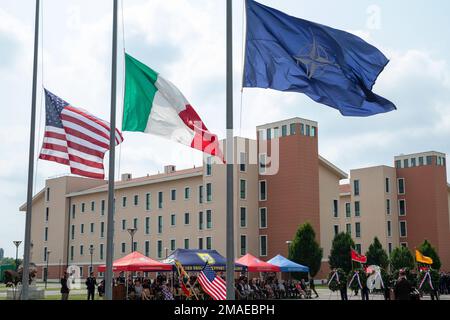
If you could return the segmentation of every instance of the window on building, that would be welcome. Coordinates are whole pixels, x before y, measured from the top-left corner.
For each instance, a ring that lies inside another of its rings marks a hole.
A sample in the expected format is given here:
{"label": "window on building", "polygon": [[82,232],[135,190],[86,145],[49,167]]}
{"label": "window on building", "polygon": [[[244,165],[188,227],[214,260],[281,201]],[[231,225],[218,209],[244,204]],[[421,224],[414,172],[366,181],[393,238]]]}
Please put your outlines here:
{"label": "window on building", "polygon": [[138,195],[134,195],[133,200],[134,206],[138,206],[139,200],[139,196]]}
{"label": "window on building", "polygon": [[212,248],[212,237],[208,236],[207,238],[206,236],[206,248],[207,250],[211,250]]}
{"label": "window on building", "polygon": [[264,229],[262,228],[267,228],[267,208],[259,208],[259,228]]}
{"label": "window on building", "polygon": [[240,199],[244,199],[245,201],[246,197],[246,187],[247,181],[243,179],[240,179]]}
{"label": "window on building", "polygon": [[267,194],[266,181],[259,181],[259,199],[260,201],[264,201],[267,200]]}
{"label": "window on building", "polygon": [[80,256],[84,255],[84,246],[82,245],[80,245]]}
{"label": "window on building", "polygon": [[390,180],[389,178],[385,178],[385,192],[388,193],[390,192]]}
{"label": "window on building", "polygon": [[261,140],[265,140],[265,130],[258,130],[258,139]]}
{"label": "window on building", "polygon": [[49,202],[50,200],[50,189],[48,186],[46,189],[45,195],[46,193],[46,202]]}
{"label": "window on building", "polygon": [[184,199],[186,200],[190,198],[190,189],[189,187],[185,187],[184,190]]}
{"label": "window on building", "polygon": [[403,247],[407,248],[408,246],[407,242],[402,242],[401,241],[400,246]]}
{"label": "window on building", "polygon": [[172,189],[171,192],[171,201],[176,201],[176,189]]}
{"label": "window on building", "polygon": [[409,166],[409,159],[404,159],[403,162],[403,166],[404,168],[408,168]]}
{"label": "window on building", "polygon": [[246,207],[241,207],[240,210],[240,227],[243,228],[247,227],[247,212]]}
{"label": "window on building", "polygon": [[312,135],[310,133],[310,125],[306,125],[306,134],[304,135],[308,136]]}
{"label": "window on building", "polygon": [[399,178],[398,181],[398,194],[404,194],[405,192],[405,182],[404,178]]}
{"label": "window on building", "polygon": [[412,158],[411,161],[411,167],[415,167],[416,165],[416,158]]}
{"label": "window on building", "polygon": [[122,198],[122,207],[124,207],[125,208],[127,204],[127,198],[128,197],[124,196]]}
{"label": "window on building", "polygon": [[134,227],[137,231],[138,227],[138,218],[134,218],[133,221],[133,229]]}
{"label": "window on building", "polygon": [[150,234],[150,217],[146,217],[145,220],[145,234]]}
{"label": "window on building", "polygon": [[261,153],[260,155],[259,153],[259,172],[260,174],[264,174],[266,173],[267,161],[267,155],[265,153]]}
{"label": "window on building", "polygon": [[338,200],[333,200],[333,215],[336,219],[338,216]]}
{"label": "window on building", "polygon": [[336,236],[339,232],[339,226],[338,225],[334,225],[334,235]]}
{"label": "window on building", "polygon": [[240,172],[246,172],[247,156],[245,152],[241,152],[240,155],[240,161],[239,165],[240,169]]}
{"label": "window on building", "polygon": [[157,256],[160,260],[162,258],[163,252],[162,254],[163,249],[162,244],[162,240],[157,240]]}
{"label": "window on building", "polygon": [[206,176],[211,176],[212,174],[212,157],[207,157],[206,160]]}
{"label": "window on building", "polygon": [[72,219],[75,219],[76,210],[76,206],[74,203],[72,206]]}
{"label": "window on building", "polygon": [[390,199],[386,199],[386,214],[389,214],[387,215],[391,214],[391,210]]}
{"label": "window on building", "polygon": [[170,219],[171,226],[176,226],[176,214],[171,214]]}
{"label": "window on building", "polygon": [[400,237],[407,237],[407,225],[406,221],[400,221],[399,224],[400,233]]}
{"label": "window on building", "polygon": [[199,197],[199,202],[200,204],[203,203],[203,186],[199,186],[198,191],[199,189],[199,195],[198,193]]}
{"label": "window on building", "polygon": [[121,253],[126,253],[126,243],[122,242],[121,245]]}
{"label": "window on building", "polygon": [[81,206],[81,212],[84,213],[85,211],[85,203],[82,203]]}
{"label": "window on building", "polygon": [[91,212],[94,212],[95,210],[95,201],[91,201]]}
{"label": "window on building", "polygon": [[247,236],[245,235],[240,235],[240,255],[243,256],[247,254]]}
{"label": "window on building", "polygon": [[400,160],[396,160],[395,162],[395,166],[397,169],[401,168],[401,161]]}
{"label": "window on building", "polygon": [[206,227],[207,229],[211,229],[212,227],[212,211],[210,210],[206,210],[206,220],[207,224]]}
{"label": "window on building", "polygon": [[426,164],[428,165],[432,165],[433,163],[433,156],[427,156],[426,159]]}
{"label": "window on building", "polygon": [[190,214],[188,213],[184,213],[184,223],[185,225],[189,225],[190,223]]}
{"label": "window on building", "polygon": [[158,192],[158,208],[161,209],[163,208],[163,192]]}
{"label": "window on building", "polygon": [[73,261],[74,259],[74,246],[71,246],[70,249],[70,260]]}
{"label": "window on building", "polygon": [[100,237],[102,238],[104,237],[105,225],[105,223],[103,222],[101,222],[101,226],[100,230],[101,228]]}
{"label": "window on building", "polygon": [[288,136],[287,135],[287,125],[282,125],[281,130],[282,137]]}
{"label": "window on building", "polygon": [[162,216],[158,216],[158,232],[160,235],[163,231],[163,218]]}
{"label": "window on building", "polygon": [[424,160],[423,156],[422,156],[418,158],[419,164],[419,166],[423,166],[424,164]]}
{"label": "window on building", "polygon": [[44,230],[44,241],[48,241],[48,227],[45,227]]}
{"label": "window on building", "polygon": [[355,180],[353,181],[354,189],[354,195],[356,196],[360,195],[360,185],[359,180]]}
{"label": "window on building", "polygon": [[391,221],[387,221],[387,236],[390,237],[392,236]]}
{"label": "window on building", "polygon": [[103,260],[104,258],[104,244],[100,244],[100,251],[99,249],[100,253],[100,260]]}
{"label": "window on building", "polygon": [[406,214],[406,203],[405,199],[401,199],[398,201],[399,205],[399,216],[405,216]]}
{"label": "window on building", "polygon": [[296,133],[296,125],[295,123],[291,123],[290,126],[290,135],[295,135]]}
{"label": "window on building", "polygon": [[352,227],[351,229],[351,225],[352,224],[348,223],[346,225],[346,233],[350,235],[351,235],[351,231]]}
{"label": "window on building", "polygon": [[203,250],[203,238],[198,238],[198,249]]}
{"label": "window on building", "polygon": [[184,241],[184,249],[189,249],[190,243],[189,239],[187,238],[185,238]]}
{"label": "window on building", "polygon": [[45,222],[48,222],[49,220],[49,209],[50,208],[46,207],[45,218]]}
{"label": "window on building", "polygon": [[171,239],[170,242],[170,250],[172,251],[176,250],[176,241],[175,239]]}
{"label": "window on building", "polygon": [[150,241],[146,240],[148,241],[145,241],[144,248],[144,252],[145,256],[149,257],[150,255]]}
{"label": "window on building", "polygon": [[360,215],[360,203],[359,201],[355,201],[354,204],[355,217],[359,217]]}
{"label": "window on building", "polygon": [[198,214],[198,226],[199,230],[203,230],[204,226],[203,212],[201,210]]}
{"label": "window on building", "polygon": [[133,251],[132,249],[133,252],[138,250],[138,243],[137,242],[133,242]]}
{"label": "window on building", "polygon": [[127,229],[126,222],[126,220],[124,219],[122,219],[122,229],[123,231]]}
{"label": "window on building", "polygon": [[84,234],[84,224],[81,224],[80,227],[80,234]]}
{"label": "window on building", "polygon": [[94,233],[94,223],[90,223],[90,232],[93,233]]}
{"label": "window on building", "polygon": [[148,193],[146,195],[146,211],[150,211],[151,207],[151,195],[152,194]]}
{"label": "window on building", "polygon": [[71,228],[71,239],[74,240],[75,238],[75,225],[72,225]]}
{"label": "window on building", "polygon": [[302,122],[300,125],[300,135],[305,135],[305,126]]}
{"label": "window on building", "polygon": [[105,215],[105,200],[101,200],[101,214],[102,216]]}
{"label": "window on building", "polygon": [[355,244],[355,250],[360,254],[361,254],[362,250],[361,244]]}
{"label": "window on building", "polygon": [[206,186],[207,202],[213,201],[212,200],[212,185],[211,183],[207,183]]}
{"label": "window on building", "polygon": [[310,136],[313,137],[315,137],[317,134],[317,128],[315,126],[311,126],[311,132]]}
{"label": "window on building", "polygon": [[345,203],[346,217],[349,218],[351,217],[351,203]]}
{"label": "window on building", "polygon": [[272,136],[271,132],[272,134],[272,132],[271,128],[267,128],[266,131],[266,138],[267,140],[271,140]]}
{"label": "window on building", "polygon": [[393,247],[392,243],[388,243],[388,254],[390,255],[392,253]]}
{"label": "window on building", "polygon": [[273,127],[274,138],[279,138],[279,127],[275,127],[274,129]]}
{"label": "window on building", "polygon": [[355,236],[356,238],[360,238],[361,236],[361,224],[358,222],[356,222],[355,225]]}
{"label": "window on building", "polygon": [[260,256],[267,256],[267,235],[260,235]]}

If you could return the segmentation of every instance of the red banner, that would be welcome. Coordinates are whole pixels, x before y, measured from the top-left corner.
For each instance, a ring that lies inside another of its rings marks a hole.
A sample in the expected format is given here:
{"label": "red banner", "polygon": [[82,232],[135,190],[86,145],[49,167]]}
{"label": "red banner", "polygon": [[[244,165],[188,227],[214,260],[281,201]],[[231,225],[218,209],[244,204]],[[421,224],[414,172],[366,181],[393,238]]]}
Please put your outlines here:
{"label": "red banner", "polygon": [[367,257],[363,255],[358,253],[358,252],[353,249],[351,249],[351,257],[352,261],[355,261],[363,264],[367,263]]}

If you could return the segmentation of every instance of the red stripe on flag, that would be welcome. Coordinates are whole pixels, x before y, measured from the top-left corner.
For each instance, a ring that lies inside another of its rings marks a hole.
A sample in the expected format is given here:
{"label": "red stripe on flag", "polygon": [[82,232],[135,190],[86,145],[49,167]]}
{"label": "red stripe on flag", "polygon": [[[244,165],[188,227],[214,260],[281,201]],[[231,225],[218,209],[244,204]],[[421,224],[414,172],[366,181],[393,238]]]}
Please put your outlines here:
{"label": "red stripe on flag", "polygon": [[43,149],[45,149],[57,151],[67,153],[68,151],[67,147],[55,144],[48,143],[44,142],[42,148]]}
{"label": "red stripe on flag", "polygon": [[69,154],[69,157],[70,161],[73,161],[90,167],[98,169],[104,169],[103,164],[104,163],[90,161],[74,155],[73,154]]}
{"label": "red stripe on flag", "polygon": [[66,133],[89,142],[93,144],[104,148],[109,150],[109,144],[106,144],[95,139],[89,136],[74,129],[70,128],[65,128]]}
{"label": "red stripe on flag", "polygon": [[44,136],[44,137],[53,138],[66,141],[66,136],[64,134],[60,134],[49,131],[45,131]]}
{"label": "red stripe on flag", "polygon": [[71,167],[71,173],[74,174],[82,176],[89,177],[87,178],[99,179],[103,180],[104,178],[104,174],[99,174],[86,171]]}
{"label": "red stripe on flag", "polygon": [[69,165],[69,160],[67,159],[62,158],[53,156],[46,155],[44,154],[40,154],[39,157],[39,159],[45,160],[52,161],[62,164],[67,165]]}
{"label": "red stripe on flag", "polygon": [[61,119],[69,122],[74,123],[86,129],[87,130],[91,131],[96,134],[103,137],[108,140],[109,140],[109,134],[107,134],[100,130],[77,118],[73,117],[69,115],[61,113]]}
{"label": "red stripe on flag", "polygon": [[67,141],[68,147],[75,150],[91,155],[96,156],[102,158],[104,157],[104,152],[103,152],[96,150],[90,148],[76,143],[71,141]]}

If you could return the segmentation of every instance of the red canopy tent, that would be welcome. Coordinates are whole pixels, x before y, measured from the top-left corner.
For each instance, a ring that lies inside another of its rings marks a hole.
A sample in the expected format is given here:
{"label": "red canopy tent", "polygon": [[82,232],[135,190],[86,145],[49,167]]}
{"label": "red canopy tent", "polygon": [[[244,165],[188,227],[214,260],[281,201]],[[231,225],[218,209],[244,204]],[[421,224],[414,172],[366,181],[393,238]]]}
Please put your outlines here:
{"label": "red canopy tent", "polygon": [[280,268],[279,267],[263,261],[250,254],[246,254],[246,255],[235,261],[238,263],[246,266],[247,267],[247,271],[252,272],[280,272]]}
{"label": "red canopy tent", "polygon": [[[171,271],[173,270],[173,266],[169,264],[163,263],[152,259],[144,255],[139,252],[135,251],[113,262],[113,271],[141,271],[152,272]],[[98,272],[104,272],[106,268],[105,264],[98,267]]]}

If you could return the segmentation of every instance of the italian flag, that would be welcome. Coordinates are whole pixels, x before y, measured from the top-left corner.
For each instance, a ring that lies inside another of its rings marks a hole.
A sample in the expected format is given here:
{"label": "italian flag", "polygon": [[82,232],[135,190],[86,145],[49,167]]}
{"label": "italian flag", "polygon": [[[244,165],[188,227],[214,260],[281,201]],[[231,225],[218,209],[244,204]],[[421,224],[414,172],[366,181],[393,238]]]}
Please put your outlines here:
{"label": "italian flag", "polygon": [[126,77],[125,82],[125,93],[122,131],[128,131],[141,132],[158,135],[186,145],[217,157],[224,158],[219,147],[217,136],[209,132],[201,119],[183,95],[170,81],[166,80],[153,70],[128,54],[125,54]]}

